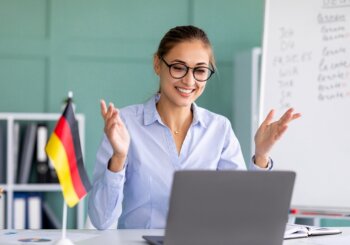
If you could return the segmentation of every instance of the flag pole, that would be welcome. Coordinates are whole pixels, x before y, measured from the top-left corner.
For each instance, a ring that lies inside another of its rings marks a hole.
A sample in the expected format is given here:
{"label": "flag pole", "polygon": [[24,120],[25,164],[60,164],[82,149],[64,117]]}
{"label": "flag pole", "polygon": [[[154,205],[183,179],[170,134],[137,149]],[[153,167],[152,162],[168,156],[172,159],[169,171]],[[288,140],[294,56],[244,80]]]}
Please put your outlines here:
{"label": "flag pole", "polygon": [[[61,239],[56,242],[55,244],[58,245],[74,245],[74,244],[71,240],[66,237],[67,217],[67,205],[63,197],[63,207],[62,224],[62,234]],[[68,93],[68,99],[72,99],[73,95],[73,93],[74,92],[70,91]]]}
{"label": "flag pole", "polygon": [[60,239],[64,239],[66,238],[66,234],[67,220],[67,205],[64,200],[63,205],[63,214],[62,229],[62,238]]}
{"label": "flag pole", "polygon": [[62,234],[61,239],[56,242],[55,245],[74,245],[74,244],[71,240],[66,237],[67,217],[67,205],[65,201],[63,201],[63,206],[62,229]]}

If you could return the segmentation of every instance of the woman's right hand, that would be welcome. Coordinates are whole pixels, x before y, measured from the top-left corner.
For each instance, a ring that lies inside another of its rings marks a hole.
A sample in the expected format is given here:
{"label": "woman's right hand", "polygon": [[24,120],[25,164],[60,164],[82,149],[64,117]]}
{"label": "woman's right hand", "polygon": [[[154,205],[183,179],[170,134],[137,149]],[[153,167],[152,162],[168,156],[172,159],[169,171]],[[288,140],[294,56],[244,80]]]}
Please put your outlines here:
{"label": "woman's right hand", "polygon": [[112,171],[117,172],[123,169],[130,143],[130,136],[127,129],[125,125],[121,119],[119,113],[119,111],[111,102],[108,107],[103,99],[100,103],[101,107],[101,114],[104,120],[104,131],[113,149],[113,154],[108,167]]}

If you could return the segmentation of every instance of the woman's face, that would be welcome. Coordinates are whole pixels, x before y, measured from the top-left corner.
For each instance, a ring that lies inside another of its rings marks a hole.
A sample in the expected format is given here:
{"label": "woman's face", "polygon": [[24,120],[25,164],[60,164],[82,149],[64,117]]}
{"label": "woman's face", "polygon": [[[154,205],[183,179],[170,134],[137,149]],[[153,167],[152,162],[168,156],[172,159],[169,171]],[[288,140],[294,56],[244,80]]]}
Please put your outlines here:
{"label": "woman's face", "polygon": [[187,74],[182,78],[178,79],[171,77],[168,66],[164,63],[166,62],[170,65],[176,63],[181,63],[191,68],[199,67],[209,67],[210,50],[204,46],[202,41],[198,40],[188,41],[182,42],[173,47],[163,58],[165,62],[158,57],[155,55],[154,62],[154,67],[155,71],[160,78],[160,82],[161,100],[165,100],[172,105],[178,107],[190,107],[193,102],[202,94],[205,88],[206,82],[200,82],[196,81],[193,75],[193,69],[189,69]]}

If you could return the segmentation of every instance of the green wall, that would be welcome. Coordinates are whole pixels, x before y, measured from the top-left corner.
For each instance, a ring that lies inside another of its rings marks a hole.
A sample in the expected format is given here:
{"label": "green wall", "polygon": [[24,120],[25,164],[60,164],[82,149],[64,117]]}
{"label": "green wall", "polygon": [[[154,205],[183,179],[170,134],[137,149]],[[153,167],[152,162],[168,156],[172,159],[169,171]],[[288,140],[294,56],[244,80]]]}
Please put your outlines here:
{"label": "green wall", "polygon": [[169,28],[178,25],[194,24],[206,30],[213,44],[219,70],[215,77],[209,82],[205,93],[199,101],[201,105],[231,118],[233,56],[237,51],[248,49],[253,46],[259,45],[262,31],[263,4],[261,0],[219,0],[215,1],[203,0],[179,0],[175,1],[153,0],[146,1],[140,0],[119,1],[115,0],[0,0],[0,112],[59,112],[68,90],[73,90],[78,113],[83,113],[86,117],[86,166],[91,177],[97,148],[101,139],[103,126],[99,111],[99,101],[102,97],[120,107],[136,103],[141,103],[151,96],[158,87],[158,81],[152,70],[152,58],[160,39]]}

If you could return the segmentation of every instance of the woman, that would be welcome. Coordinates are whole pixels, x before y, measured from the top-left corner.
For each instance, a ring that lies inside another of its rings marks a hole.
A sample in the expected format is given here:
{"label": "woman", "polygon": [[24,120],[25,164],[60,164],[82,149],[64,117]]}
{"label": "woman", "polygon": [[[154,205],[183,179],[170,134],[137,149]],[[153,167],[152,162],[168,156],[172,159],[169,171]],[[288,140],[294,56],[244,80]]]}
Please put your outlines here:
{"label": "woman", "polygon": [[[154,56],[154,71],[159,76],[160,86],[159,93],[143,105],[134,105],[118,110],[112,103],[107,107],[102,99],[101,104],[101,113],[105,123],[105,134],[97,154],[97,158],[94,174],[93,190],[90,192],[88,212],[94,226],[99,229],[105,229],[117,221],[117,204],[123,195],[122,212],[118,222],[118,228],[164,228],[168,209],[168,202],[173,173],[177,170],[190,169],[210,169],[214,170],[237,169],[246,169],[239,142],[234,134],[228,119],[197,106],[194,102],[203,93],[207,81],[215,71],[215,61],[211,45],[205,33],[199,28],[192,26],[179,26],[168,31],[160,42],[158,50]],[[287,124],[300,116],[289,109],[277,122],[271,123],[273,116],[273,111],[271,111],[256,133],[255,140],[256,150],[248,169],[272,169],[272,162],[268,156],[270,150],[275,143],[287,129]]]}

